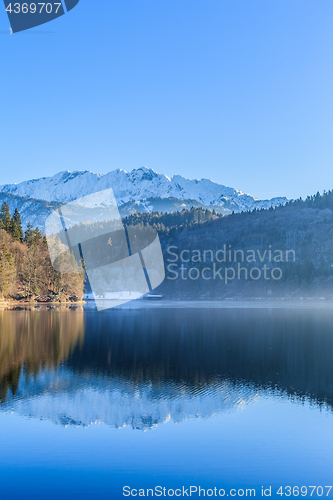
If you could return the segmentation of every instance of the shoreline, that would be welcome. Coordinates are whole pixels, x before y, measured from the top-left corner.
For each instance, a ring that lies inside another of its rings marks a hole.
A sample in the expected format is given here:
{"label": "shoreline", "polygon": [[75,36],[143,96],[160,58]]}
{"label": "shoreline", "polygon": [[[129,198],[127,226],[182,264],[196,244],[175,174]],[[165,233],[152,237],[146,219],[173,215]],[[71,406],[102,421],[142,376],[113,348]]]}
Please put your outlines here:
{"label": "shoreline", "polygon": [[19,301],[11,300],[9,301],[0,301],[0,309],[14,308],[22,306],[23,307],[29,306],[32,307],[56,307],[54,306],[63,307],[70,307],[83,306],[87,303],[84,300],[75,302],[69,302],[71,301],[66,302],[50,301],[46,302],[30,301]]}
{"label": "shoreline", "polygon": [[[195,308],[230,309],[269,309],[273,308],[277,309],[281,308],[296,309],[333,309],[333,299],[327,299],[308,298],[298,299],[278,299],[272,300],[256,298],[255,299],[239,300],[232,299],[220,300],[191,300],[169,299],[154,300],[138,299],[120,304],[118,301],[98,299],[98,304],[106,306],[104,310],[117,309],[149,309],[153,308],[158,309],[166,308],[175,309],[186,308],[190,309]],[[0,310],[30,309],[73,308],[81,307],[87,310],[96,310],[96,303],[91,298],[77,302],[56,302],[18,301],[0,301]],[[111,304],[117,302],[119,304]]]}

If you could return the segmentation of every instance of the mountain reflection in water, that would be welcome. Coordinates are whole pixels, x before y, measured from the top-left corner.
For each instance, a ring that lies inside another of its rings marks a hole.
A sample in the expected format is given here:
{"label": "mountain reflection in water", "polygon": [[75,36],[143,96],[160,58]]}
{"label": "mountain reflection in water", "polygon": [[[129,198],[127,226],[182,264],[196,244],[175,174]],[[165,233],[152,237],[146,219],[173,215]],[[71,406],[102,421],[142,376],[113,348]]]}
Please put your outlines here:
{"label": "mountain reflection in water", "polygon": [[208,418],[217,413],[240,409],[267,395],[289,398],[331,408],[333,403],[333,338],[332,334],[333,312],[329,310],[252,309],[115,309],[101,313],[79,309],[42,311],[0,311],[0,383],[1,409],[23,415],[50,420],[58,424],[84,426],[101,422],[116,427],[128,425],[138,429],[147,429],[169,420],[179,422],[192,417]]}

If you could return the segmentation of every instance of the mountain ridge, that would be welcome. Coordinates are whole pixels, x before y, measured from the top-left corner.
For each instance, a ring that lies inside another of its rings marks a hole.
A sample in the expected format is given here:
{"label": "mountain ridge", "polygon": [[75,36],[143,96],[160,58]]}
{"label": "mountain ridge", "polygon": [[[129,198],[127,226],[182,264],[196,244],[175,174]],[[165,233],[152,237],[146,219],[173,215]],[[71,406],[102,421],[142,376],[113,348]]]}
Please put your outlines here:
{"label": "mountain ridge", "polygon": [[270,207],[284,204],[289,200],[285,197],[277,197],[270,200],[260,200],[240,190],[222,185],[207,179],[188,179],[180,175],[175,175],[171,178],[150,168],[142,167],[128,172],[122,169],[113,170],[105,174],[95,173],[88,170],[82,171],[62,171],[51,177],[43,177],[22,182],[18,184],[8,184],[0,186],[0,192],[8,194],[53,202],[67,203],[81,197],[107,189],[112,188],[119,207],[126,204],[136,202],[144,202],[150,199],[161,199],[194,200],[203,207],[218,210],[229,213]]}

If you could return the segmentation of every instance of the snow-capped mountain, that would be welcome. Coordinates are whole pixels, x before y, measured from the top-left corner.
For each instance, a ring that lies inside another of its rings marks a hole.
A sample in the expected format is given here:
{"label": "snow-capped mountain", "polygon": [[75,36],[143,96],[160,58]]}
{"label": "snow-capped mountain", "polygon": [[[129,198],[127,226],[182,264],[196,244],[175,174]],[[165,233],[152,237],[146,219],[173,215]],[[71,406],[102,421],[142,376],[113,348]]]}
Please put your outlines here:
{"label": "snow-capped mountain", "polygon": [[177,210],[194,206],[213,209],[221,213],[227,214],[233,211],[237,212],[241,211],[272,207],[286,203],[288,198],[282,197],[274,198],[270,200],[259,200],[254,197],[239,190],[221,185],[207,179],[192,180],[176,175],[171,178],[145,167],[128,172],[121,169],[115,170],[105,174],[96,174],[89,171],[61,172],[52,177],[46,177],[27,181],[17,184],[9,184],[0,186],[0,192],[25,197],[54,202],[66,203],[93,193],[112,188],[122,216],[136,211],[140,212],[158,210],[171,212]]}

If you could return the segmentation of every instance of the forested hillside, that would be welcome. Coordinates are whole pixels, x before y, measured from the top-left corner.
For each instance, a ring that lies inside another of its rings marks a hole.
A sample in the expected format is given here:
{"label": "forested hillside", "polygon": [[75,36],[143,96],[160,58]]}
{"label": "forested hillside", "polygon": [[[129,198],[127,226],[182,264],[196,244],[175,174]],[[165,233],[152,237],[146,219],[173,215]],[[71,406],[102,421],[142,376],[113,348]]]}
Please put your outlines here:
{"label": "forested hillside", "polygon": [[157,291],[171,298],[243,298],[258,297],[265,298],[282,297],[325,297],[333,298],[333,190],[322,195],[317,194],[304,200],[293,201],[284,206],[263,210],[234,214],[224,217],[200,209],[171,214],[147,214],[129,217],[124,221],[126,225],[148,224],[157,229],[162,244],[166,268],[166,279]]}
{"label": "forested hillside", "polygon": [[12,216],[6,202],[1,206],[0,217],[0,298],[5,299],[51,301],[77,301],[82,299],[84,276],[80,274],[61,274],[55,271],[51,265],[46,240],[42,235],[38,228],[33,229],[30,223],[24,234],[22,227],[20,215],[16,208]]}
{"label": "forested hillside", "polygon": [[[123,219],[124,225],[138,229],[148,226],[157,230],[159,234],[165,262],[166,278],[156,291],[168,298],[183,299],[264,298],[291,298],[295,297],[324,298],[333,298],[333,191],[290,202],[286,205],[266,210],[239,213],[225,216],[199,208],[171,213],[152,213],[134,214]],[[37,228],[29,227],[23,235],[19,214],[17,209],[12,216],[4,202],[0,216],[0,290],[3,296],[17,298],[33,298],[37,296],[42,300],[76,300],[82,296],[84,278],[82,274],[60,274],[53,269],[49,259],[46,240]],[[111,222],[106,230],[113,231]],[[85,229],[90,231],[94,224]]]}

